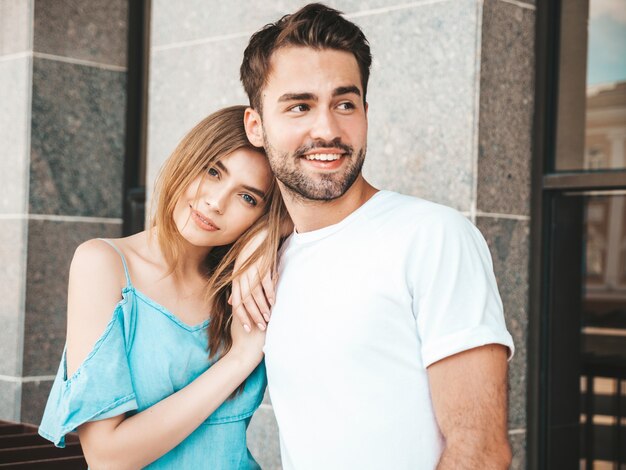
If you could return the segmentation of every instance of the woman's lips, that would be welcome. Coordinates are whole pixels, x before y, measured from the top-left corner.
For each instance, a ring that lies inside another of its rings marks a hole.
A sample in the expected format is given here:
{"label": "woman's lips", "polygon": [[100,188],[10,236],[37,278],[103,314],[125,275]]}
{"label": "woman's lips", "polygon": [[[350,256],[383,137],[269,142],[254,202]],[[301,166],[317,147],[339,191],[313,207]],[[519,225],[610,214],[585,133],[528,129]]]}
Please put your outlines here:
{"label": "woman's lips", "polygon": [[200,213],[199,211],[192,209],[192,218],[198,227],[203,230],[213,232],[221,229],[210,219],[210,218]]}

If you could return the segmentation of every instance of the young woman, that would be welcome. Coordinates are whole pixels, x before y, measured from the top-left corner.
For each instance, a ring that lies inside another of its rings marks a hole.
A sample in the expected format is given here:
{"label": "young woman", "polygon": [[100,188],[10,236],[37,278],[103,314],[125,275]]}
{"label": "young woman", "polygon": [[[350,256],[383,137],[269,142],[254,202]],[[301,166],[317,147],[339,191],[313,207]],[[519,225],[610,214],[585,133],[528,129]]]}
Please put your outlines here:
{"label": "young woman", "polygon": [[[232,321],[228,298],[232,277],[262,263],[275,265],[281,222],[287,216],[265,155],[249,144],[243,126],[243,105],[220,110],[200,122],[181,142],[163,168],[157,184],[156,207],[150,229],[129,237],[113,240],[92,239],[79,246],[72,261],[69,279],[67,343],[39,431],[58,446],[63,446],[65,434],[77,428],[86,459],[92,468],[183,468],[246,469],[259,468],[246,447],[246,429],[251,416],[261,402],[266,383],[263,361],[264,323],[244,329],[240,321]],[[241,267],[233,268],[243,248],[261,231],[269,233]]]}

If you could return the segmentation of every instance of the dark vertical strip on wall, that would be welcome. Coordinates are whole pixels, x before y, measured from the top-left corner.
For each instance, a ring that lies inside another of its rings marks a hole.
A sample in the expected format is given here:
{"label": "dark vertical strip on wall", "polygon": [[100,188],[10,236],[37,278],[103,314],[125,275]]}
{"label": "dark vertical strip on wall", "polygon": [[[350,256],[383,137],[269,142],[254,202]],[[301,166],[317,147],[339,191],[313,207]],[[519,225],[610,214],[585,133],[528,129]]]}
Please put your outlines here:
{"label": "dark vertical strip on wall", "polygon": [[129,0],[128,6],[129,22],[128,36],[127,97],[126,124],[126,141],[124,175],[123,236],[129,235],[143,230],[145,215],[145,192],[147,110],[149,49],[149,34],[150,0]]}
{"label": "dark vertical strip on wall", "polygon": [[547,288],[548,240],[545,229],[549,224],[549,193],[544,193],[543,177],[553,166],[555,150],[555,138],[557,99],[559,36],[560,38],[560,1],[536,3],[535,72],[535,105],[533,129],[533,146],[531,188],[531,226],[528,351],[527,442],[527,468],[541,470],[547,467],[547,389],[548,375],[547,356],[549,332],[547,321]]}

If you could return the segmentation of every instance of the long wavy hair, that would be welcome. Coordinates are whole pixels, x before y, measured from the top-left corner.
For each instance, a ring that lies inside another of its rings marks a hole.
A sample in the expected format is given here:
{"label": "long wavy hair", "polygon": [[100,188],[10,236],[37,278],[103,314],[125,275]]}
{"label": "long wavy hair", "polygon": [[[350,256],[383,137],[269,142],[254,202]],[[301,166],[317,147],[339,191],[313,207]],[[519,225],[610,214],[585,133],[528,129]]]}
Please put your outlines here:
{"label": "long wavy hair", "polygon": [[[263,149],[252,146],[248,140],[243,123],[245,106],[232,106],[215,112],[198,123],[181,141],[165,163],[161,170],[156,183],[150,227],[155,228],[158,243],[169,269],[168,274],[177,275],[184,241],[176,226],[173,216],[175,206],[191,183],[200,175],[205,175],[207,169],[239,149],[246,148],[262,153]],[[265,264],[262,268],[276,272],[277,254],[281,238],[281,226],[288,216],[278,187],[274,178],[266,197],[263,214],[236,240],[230,245],[213,247],[204,262],[207,285],[207,298],[210,311],[210,322],[208,330],[209,359],[225,354],[231,347],[230,323],[232,318],[232,310],[228,302],[232,280],[240,273],[262,258]],[[254,236],[264,229],[268,231],[265,240],[236,272],[233,265],[241,251]]]}

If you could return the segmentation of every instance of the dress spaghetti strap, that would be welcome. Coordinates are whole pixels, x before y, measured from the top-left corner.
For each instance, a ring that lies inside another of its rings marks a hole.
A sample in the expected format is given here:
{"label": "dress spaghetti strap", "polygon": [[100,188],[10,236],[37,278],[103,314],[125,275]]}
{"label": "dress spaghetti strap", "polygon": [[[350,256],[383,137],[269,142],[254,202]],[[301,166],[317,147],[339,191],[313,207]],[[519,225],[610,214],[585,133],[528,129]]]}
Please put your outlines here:
{"label": "dress spaghetti strap", "polygon": [[112,241],[107,239],[101,238],[98,239],[104,242],[105,242],[115,249],[114,250],[119,254],[119,255],[122,261],[125,273],[126,281],[126,287],[132,287],[132,283],[131,282],[128,268],[124,254],[121,251]]}

